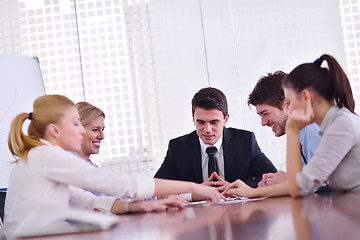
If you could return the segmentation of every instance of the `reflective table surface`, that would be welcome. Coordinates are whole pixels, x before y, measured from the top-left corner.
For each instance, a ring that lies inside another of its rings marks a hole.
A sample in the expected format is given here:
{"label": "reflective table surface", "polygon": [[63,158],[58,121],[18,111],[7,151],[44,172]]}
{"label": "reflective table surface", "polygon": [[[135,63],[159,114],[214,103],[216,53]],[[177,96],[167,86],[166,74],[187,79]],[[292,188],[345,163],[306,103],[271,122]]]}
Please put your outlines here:
{"label": "reflective table surface", "polygon": [[92,232],[43,237],[26,239],[155,239],[177,240],[204,239],[265,239],[269,240],[294,239],[360,239],[360,194],[336,192],[326,192],[295,199],[288,197],[269,198],[261,200],[238,203],[203,205],[187,207],[183,210],[171,210],[167,212],[134,214],[122,216],[117,224],[109,230]]}

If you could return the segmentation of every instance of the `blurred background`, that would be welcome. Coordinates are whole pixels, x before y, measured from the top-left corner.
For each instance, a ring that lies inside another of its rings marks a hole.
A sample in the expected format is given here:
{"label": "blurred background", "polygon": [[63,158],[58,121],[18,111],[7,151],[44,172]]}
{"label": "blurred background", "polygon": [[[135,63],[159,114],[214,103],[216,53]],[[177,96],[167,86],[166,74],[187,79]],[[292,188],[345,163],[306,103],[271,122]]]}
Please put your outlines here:
{"label": "blurred background", "polygon": [[[285,137],[276,138],[270,128],[262,126],[254,108],[250,109],[247,104],[247,99],[259,77],[278,70],[288,72],[301,63],[313,61],[325,52],[332,55],[339,61],[351,81],[357,106],[360,102],[360,16],[358,0],[271,0],[244,1],[238,0],[122,0],[0,0],[0,55],[11,56],[35,56],[39,58],[46,94],[64,94],[75,102],[86,100],[105,111],[106,137],[102,144],[100,154],[94,155],[92,160],[98,164],[118,172],[144,174],[153,176],[165,157],[169,140],[194,130],[191,113],[191,98],[201,88],[209,86],[218,88],[224,92],[228,98],[230,118],[227,126],[254,131],[260,147],[278,169],[286,171],[285,162]],[[7,133],[1,133],[1,144],[7,144]],[[2,83],[12,79],[0,79]]]}

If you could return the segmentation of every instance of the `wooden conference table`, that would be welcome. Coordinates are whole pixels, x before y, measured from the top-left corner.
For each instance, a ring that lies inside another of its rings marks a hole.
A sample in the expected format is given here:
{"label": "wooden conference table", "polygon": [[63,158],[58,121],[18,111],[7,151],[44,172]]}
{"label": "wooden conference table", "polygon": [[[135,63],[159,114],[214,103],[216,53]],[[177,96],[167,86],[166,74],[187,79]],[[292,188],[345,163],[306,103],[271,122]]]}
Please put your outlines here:
{"label": "wooden conference table", "polygon": [[313,194],[301,199],[294,199],[290,197],[268,198],[262,200],[228,204],[219,204],[192,206],[180,211],[173,211],[158,213],[134,214],[124,216],[120,219],[119,223],[109,230],[103,231],[44,237],[38,239],[120,239],[164,239],[189,240],[194,239],[198,240],[205,239],[253,239],[260,240],[265,239],[269,240],[294,239],[360,239],[360,194],[335,192],[327,192],[319,194]]}

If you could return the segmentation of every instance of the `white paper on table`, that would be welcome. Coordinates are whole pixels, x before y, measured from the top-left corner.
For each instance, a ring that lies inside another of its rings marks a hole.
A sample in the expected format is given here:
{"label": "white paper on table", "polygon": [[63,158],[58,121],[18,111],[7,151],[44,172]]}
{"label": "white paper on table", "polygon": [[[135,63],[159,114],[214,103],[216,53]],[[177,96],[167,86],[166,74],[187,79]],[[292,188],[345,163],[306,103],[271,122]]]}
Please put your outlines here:
{"label": "white paper on table", "polygon": [[[267,197],[256,198],[238,197],[234,198],[227,198],[227,200],[222,200],[219,202],[214,204],[228,204],[244,202],[255,201],[262,200],[266,198]],[[185,204],[186,207],[195,206],[200,206],[198,205],[204,206],[202,205],[207,205],[212,204],[207,201],[194,201],[196,202],[192,202],[189,204]]]}
{"label": "white paper on table", "polygon": [[240,203],[252,201],[256,201],[266,199],[266,197],[256,198],[239,197],[235,197],[237,198],[227,198],[227,201],[223,201],[216,203],[219,204],[225,204]]}

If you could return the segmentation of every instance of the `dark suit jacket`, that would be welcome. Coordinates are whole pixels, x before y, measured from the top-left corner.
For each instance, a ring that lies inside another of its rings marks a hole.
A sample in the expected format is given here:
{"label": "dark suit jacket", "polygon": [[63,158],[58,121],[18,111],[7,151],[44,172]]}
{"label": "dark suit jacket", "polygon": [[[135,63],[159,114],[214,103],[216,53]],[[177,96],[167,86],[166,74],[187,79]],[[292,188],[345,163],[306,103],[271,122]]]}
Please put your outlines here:
{"label": "dark suit jacket", "polygon": [[[224,128],[223,133],[223,144],[224,164],[225,180],[231,183],[239,178],[252,187],[257,187],[257,183],[261,180],[263,173],[276,172],[277,170],[261,150],[258,145],[253,132],[231,128]],[[192,133],[170,140],[166,157],[160,168],[155,175],[156,178],[190,181],[198,183],[201,183],[207,179],[202,179],[201,154],[201,149],[199,139],[196,130]]]}

